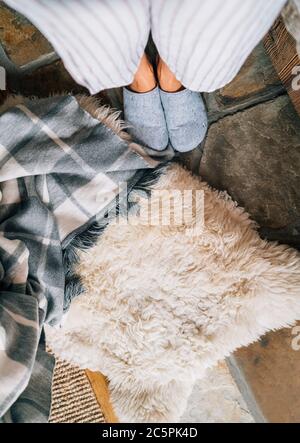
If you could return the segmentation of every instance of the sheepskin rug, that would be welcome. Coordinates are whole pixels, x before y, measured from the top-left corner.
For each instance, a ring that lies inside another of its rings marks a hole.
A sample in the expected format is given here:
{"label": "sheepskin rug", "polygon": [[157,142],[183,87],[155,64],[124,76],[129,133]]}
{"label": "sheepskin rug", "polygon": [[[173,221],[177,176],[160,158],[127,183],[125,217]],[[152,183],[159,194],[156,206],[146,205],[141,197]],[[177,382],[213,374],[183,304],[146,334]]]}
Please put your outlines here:
{"label": "sheepskin rug", "polygon": [[[256,230],[256,226],[245,212],[234,203],[227,194],[218,192],[177,164],[169,164],[151,190],[196,190],[204,192],[204,224],[199,222],[203,214],[191,201],[192,215],[180,225],[174,224],[145,223],[143,210],[129,214],[128,223],[111,223],[99,238],[97,244],[86,252],[81,252],[77,270],[87,291],[74,300],[61,329],[47,328],[47,343],[59,357],[79,366],[104,373],[110,380],[111,398],[117,415],[122,422],[176,422],[183,413],[194,383],[204,375],[206,369],[214,366],[239,347],[250,344],[268,331],[293,325],[300,317],[300,254],[291,248],[262,240]],[[141,209],[151,202],[152,216],[160,217],[161,205],[156,203],[157,193],[151,192],[148,198],[142,197],[139,201]]]}

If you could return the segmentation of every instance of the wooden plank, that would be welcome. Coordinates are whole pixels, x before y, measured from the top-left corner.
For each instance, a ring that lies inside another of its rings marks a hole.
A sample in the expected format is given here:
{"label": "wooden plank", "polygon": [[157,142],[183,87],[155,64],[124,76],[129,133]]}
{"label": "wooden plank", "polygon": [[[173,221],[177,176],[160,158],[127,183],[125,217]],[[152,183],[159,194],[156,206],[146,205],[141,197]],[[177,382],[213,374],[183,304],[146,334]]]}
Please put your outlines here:
{"label": "wooden plank", "polygon": [[100,406],[107,423],[117,423],[119,422],[116,416],[111,403],[110,398],[107,379],[99,372],[93,372],[86,369],[86,374],[88,378],[97,400]]}
{"label": "wooden plank", "polygon": [[300,91],[293,87],[293,82],[295,83],[296,76],[294,71],[296,67],[299,67],[298,76],[300,73],[300,59],[297,53],[295,40],[288,32],[286,29],[282,18],[280,17],[267,35],[264,40],[264,44],[276,70],[290,97],[299,115],[300,115]]}

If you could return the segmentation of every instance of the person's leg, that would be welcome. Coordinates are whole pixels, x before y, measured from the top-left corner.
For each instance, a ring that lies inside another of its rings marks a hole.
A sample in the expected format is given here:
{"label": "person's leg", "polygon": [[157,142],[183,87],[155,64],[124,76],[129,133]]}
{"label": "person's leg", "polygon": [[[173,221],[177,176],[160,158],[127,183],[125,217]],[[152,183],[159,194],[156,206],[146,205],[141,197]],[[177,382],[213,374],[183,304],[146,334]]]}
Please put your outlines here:
{"label": "person's leg", "polygon": [[152,91],[157,86],[157,82],[155,76],[154,69],[149,60],[145,52],[142,57],[139,65],[132,82],[127,88],[134,92],[139,93],[147,93]]}
{"label": "person's leg", "polygon": [[267,32],[285,4],[286,0],[151,0],[151,28],[154,41],[161,56],[175,76],[185,87],[194,91],[211,92],[222,87],[231,81],[238,72],[248,56]]}
{"label": "person's leg", "polygon": [[123,89],[124,107],[124,113],[125,119],[129,126],[128,131],[134,140],[148,147],[158,151],[164,150],[168,144],[169,138],[167,129],[159,91],[153,68],[145,53],[142,58],[138,69],[131,84]]}
{"label": "person's leg", "polygon": [[159,82],[160,89],[166,92],[172,93],[177,92],[185,88],[182,84],[176,77],[165,62],[159,56],[157,66],[157,75]]}

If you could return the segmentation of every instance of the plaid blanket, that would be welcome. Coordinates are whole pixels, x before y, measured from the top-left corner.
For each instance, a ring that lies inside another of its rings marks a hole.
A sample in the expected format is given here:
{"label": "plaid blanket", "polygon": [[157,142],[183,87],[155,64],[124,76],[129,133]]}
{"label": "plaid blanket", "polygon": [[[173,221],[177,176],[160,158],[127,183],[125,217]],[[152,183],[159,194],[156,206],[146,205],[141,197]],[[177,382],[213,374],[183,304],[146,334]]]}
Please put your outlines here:
{"label": "plaid blanket", "polygon": [[77,234],[86,229],[96,220],[101,220],[120,193],[120,183],[134,184],[139,174],[158,163],[149,161],[146,150],[140,147],[140,154],[136,153],[123,138],[93,117],[80,106],[76,98],[69,96],[29,101],[12,108],[0,116],[0,416],[3,422],[47,422],[51,400],[51,382],[54,363],[53,357],[46,353],[42,327],[45,322],[56,324],[60,322],[63,314],[65,289],[65,277],[62,261],[63,251]]}

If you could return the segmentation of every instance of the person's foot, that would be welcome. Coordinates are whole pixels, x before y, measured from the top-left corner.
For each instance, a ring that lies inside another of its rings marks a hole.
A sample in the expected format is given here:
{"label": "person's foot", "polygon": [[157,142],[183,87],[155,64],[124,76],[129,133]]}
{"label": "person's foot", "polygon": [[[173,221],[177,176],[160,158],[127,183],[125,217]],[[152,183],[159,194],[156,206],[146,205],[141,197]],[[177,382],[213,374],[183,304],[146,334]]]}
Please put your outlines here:
{"label": "person's foot", "polygon": [[140,64],[134,78],[133,82],[128,87],[131,91],[139,93],[146,93],[152,91],[157,85],[157,84],[153,68],[147,57],[145,53],[144,53],[141,60]]}
{"label": "person's foot", "polygon": [[204,102],[201,96],[198,92],[194,92],[184,88],[183,90],[171,93],[160,90],[160,95],[165,117],[170,141],[173,148],[179,152],[185,152],[190,151],[198,147],[205,137],[208,126],[207,115]]}
{"label": "person's foot", "polygon": [[133,81],[129,86],[123,88],[124,117],[126,121],[129,125],[128,130],[133,140],[140,144],[156,151],[163,151],[167,147],[169,139],[164,113],[161,102],[160,93],[155,75],[154,70],[145,53],[141,60],[140,64]]}
{"label": "person's foot", "polygon": [[183,85],[181,83],[175,76],[169,68],[167,64],[159,57],[157,67],[157,74],[160,87],[163,91],[168,92],[177,92],[184,89]]}

